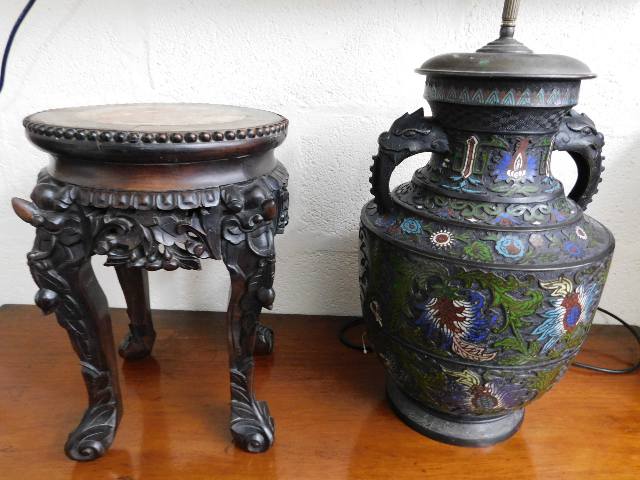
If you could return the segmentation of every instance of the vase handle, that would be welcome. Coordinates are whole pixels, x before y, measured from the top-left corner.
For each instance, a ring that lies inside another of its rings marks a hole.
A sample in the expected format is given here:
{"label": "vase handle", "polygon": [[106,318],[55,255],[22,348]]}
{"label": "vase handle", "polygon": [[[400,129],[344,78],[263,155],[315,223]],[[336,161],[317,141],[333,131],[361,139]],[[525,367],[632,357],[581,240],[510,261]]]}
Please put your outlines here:
{"label": "vase handle", "polygon": [[427,152],[446,153],[449,149],[449,142],[446,134],[433,118],[424,116],[424,111],[422,108],[411,114],[405,114],[394,122],[389,131],[381,134],[378,140],[379,147],[378,154],[373,157],[374,163],[370,170],[372,174],[370,181],[372,186],[371,191],[375,198],[375,202],[380,213],[389,213],[393,208],[393,203],[390,196],[389,183],[392,172],[405,159],[416,154]]}
{"label": "vase handle", "polygon": [[602,180],[601,175],[604,169],[602,151],[605,142],[603,134],[598,132],[593,121],[584,114],[580,114],[571,109],[562,119],[559,131],[554,140],[554,149],[560,151],[567,151],[575,161],[578,172],[578,177],[575,185],[569,194],[569,198],[574,201],[584,210],[592,200],[598,189],[598,185]]}

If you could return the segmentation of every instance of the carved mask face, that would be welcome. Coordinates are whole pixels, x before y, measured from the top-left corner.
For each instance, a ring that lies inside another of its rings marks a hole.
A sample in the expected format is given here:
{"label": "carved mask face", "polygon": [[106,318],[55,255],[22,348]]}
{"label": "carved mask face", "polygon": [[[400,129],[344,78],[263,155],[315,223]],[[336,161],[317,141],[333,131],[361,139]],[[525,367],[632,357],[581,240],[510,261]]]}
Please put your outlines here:
{"label": "carved mask face", "polygon": [[420,109],[413,113],[404,115],[394,122],[389,131],[382,134],[379,139],[380,145],[389,150],[396,151],[408,150],[411,153],[417,153],[427,151],[444,151],[448,150],[448,144],[445,136],[442,131],[434,128],[431,118],[424,118],[424,110]]}
{"label": "carved mask face", "polygon": [[569,119],[561,125],[560,131],[556,137],[555,142],[556,147],[560,149],[569,149],[590,148],[594,150],[602,149],[604,142],[604,136],[596,130],[595,123],[586,115],[577,113],[571,110]]}

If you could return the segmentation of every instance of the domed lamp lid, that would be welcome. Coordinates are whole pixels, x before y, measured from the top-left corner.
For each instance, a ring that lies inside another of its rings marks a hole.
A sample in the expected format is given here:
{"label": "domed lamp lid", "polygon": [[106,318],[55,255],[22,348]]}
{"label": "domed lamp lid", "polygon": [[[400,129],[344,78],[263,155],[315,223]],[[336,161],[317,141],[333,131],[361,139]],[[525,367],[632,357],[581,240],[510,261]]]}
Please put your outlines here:
{"label": "domed lamp lid", "polygon": [[596,76],[583,62],[571,57],[560,55],[549,55],[535,54],[527,47],[513,38],[520,0],[505,0],[502,21],[499,38],[481,48],[473,53],[453,53],[436,56],[426,61],[416,72],[424,75],[437,76],[505,77],[568,79],[588,79]]}

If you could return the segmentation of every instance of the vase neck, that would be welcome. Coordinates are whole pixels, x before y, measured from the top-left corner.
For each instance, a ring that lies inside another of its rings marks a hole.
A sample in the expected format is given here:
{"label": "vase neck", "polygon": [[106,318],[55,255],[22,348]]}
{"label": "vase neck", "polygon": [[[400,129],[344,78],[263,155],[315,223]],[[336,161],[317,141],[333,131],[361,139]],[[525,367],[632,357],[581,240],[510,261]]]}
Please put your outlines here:
{"label": "vase neck", "polygon": [[450,151],[446,154],[434,154],[428,164],[415,175],[414,182],[459,197],[475,199],[479,201],[526,203],[550,200],[563,194],[562,184],[550,174],[550,162],[554,134],[505,134],[449,132],[450,142]]}

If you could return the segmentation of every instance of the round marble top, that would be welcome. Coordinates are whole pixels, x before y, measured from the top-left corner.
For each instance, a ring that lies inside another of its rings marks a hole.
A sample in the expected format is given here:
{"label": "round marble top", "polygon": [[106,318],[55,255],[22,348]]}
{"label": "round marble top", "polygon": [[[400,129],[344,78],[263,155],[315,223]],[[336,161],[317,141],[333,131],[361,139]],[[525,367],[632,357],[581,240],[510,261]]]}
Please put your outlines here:
{"label": "round marble top", "polygon": [[149,103],[90,106],[55,109],[36,113],[25,118],[24,123],[29,138],[36,145],[53,154],[86,159],[95,159],[113,162],[166,163],[207,160],[238,157],[263,153],[278,146],[286,137],[288,122],[282,115],[262,110],[233,106],[196,103]]}
{"label": "round marble top", "polygon": [[134,132],[196,132],[214,130],[233,130],[277,124],[285,119],[281,116],[271,112],[250,108],[222,105],[196,103],[192,104],[153,103],[149,104],[125,104],[90,106],[55,109],[37,113],[27,117],[28,121],[47,125],[92,130],[122,130]]}

